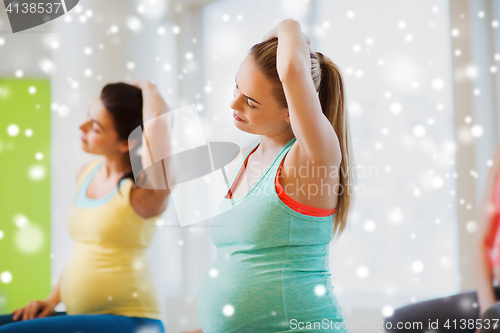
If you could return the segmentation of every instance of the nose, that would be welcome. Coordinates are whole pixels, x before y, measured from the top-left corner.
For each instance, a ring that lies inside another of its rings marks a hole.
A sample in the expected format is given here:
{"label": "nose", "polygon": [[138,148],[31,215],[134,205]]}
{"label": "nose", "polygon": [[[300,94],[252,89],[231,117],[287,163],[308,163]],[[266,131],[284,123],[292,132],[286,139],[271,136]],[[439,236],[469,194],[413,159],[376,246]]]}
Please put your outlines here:
{"label": "nose", "polygon": [[230,108],[234,110],[235,108],[235,103],[236,99],[234,98],[230,103]]}
{"label": "nose", "polygon": [[242,109],[241,105],[242,101],[241,97],[243,96],[237,92],[234,93],[234,97],[233,99],[230,103],[230,105],[231,109],[241,111]]}
{"label": "nose", "polygon": [[85,132],[85,133],[87,132],[89,127],[87,126],[91,123],[90,120],[87,119],[86,121],[79,126],[79,129]]}

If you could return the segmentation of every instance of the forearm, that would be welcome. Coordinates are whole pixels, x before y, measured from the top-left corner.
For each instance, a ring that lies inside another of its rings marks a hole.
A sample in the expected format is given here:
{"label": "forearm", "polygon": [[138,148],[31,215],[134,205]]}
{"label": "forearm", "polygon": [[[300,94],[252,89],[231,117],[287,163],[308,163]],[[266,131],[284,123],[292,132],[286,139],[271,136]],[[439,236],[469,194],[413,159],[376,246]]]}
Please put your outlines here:
{"label": "forearm", "polygon": [[304,39],[299,23],[293,20],[286,20],[281,22],[277,27],[277,36],[278,40],[277,55],[277,70],[281,81],[285,80],[289,74],[298,71],[305,71],[310,74],[311,59],[310,58],[310,49],[307,43]]}
{"label": "forearm", "polygon": [[53,289],[49,295],[46,299],[46,301],[49,301],[56,305],[61,302],[60,295],[60,290],[61,278],[58,283]]}
{"label": "forearm", "polygon": [[162,97],[158,90],[156,86],[148,82],[141,85],[142,94],[143,98],[143,119],[144,123],[168,111],[168,106]]}
{"label": "forearm", "polygon": [[489,258],[488,249],[486,245],[480,242],[476,247],[475,261],[475,265],[477,288],[478,300],[481,313],[485,311],[489,307],[496,302],[496,299],[492,282],[493,277],[491,264]]}
{"label": "forearm", "polygon": [[[143,85],[142,89],[143,99],[143,110],[144,132],[142,139],[142,151],[141,158],[144,169],[169,156],[171,138],[169,119],[165,114],[169,109],[166,103],[157,89],[153,84],[148,83]],[[163,168],[159,169],[155,166],[155,170],[150,169],[145,180],[144,186],[146,188],[159,190],[166,187]]]}

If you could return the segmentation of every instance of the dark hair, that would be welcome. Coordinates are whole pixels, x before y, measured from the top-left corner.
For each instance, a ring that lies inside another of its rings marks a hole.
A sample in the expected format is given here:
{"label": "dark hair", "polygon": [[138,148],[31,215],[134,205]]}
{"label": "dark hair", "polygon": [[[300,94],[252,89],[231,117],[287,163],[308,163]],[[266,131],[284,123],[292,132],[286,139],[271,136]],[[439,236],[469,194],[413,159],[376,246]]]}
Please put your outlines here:
{"label": "dark hair", "polygon": [[[105,109],[109,112],[113,119],[116,132],[121,140],[127,140],[134,129],[140,126],[143,131],[143,99],[141,89],[129,84],[123,83],[112,83],[107,85],[102,89],[100,97]],[[132,163],[142,166],[141,156],[135,152],[142,146],[140,141],[134,148],[133,152],[128,151],[127,154],[130,159],[131,153],[133,158],[138,160]],[[132,170],[121,178],[117,185],[124,179],[129,178],[136,182]]]}

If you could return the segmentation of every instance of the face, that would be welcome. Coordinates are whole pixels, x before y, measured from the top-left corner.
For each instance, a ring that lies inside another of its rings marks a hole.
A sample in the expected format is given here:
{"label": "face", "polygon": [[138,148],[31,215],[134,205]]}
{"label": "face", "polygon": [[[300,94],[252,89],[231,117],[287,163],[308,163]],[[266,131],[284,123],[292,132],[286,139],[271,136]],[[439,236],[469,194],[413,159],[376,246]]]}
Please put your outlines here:
{"label": "face", "polygon": [[105,155],[122,154],[128,152],[128,140],[120,140],[120,139],[116,131],[112,117],[105,108],[100,98],[97,98],[91,105],[88,111],[87,117],[84,123],[80,125],[81,134],[82,148],[84,151],[92,154]]}
{"label": "face", "polygon": [[272,93],[274,89],[273,84],[260,71],[256,66],[251,56],[247,56],[240,66],[235,78],[235,86],[233,94],[234,99],[231,101],[230,106],[233,110],[233,114],[242,119],[243,121],[234,120],[235,126],[243,131],[254,134],[272,136],[279,134],[290,128],[290,122],[288,114],[288,109],[280,106],[276,98]]}

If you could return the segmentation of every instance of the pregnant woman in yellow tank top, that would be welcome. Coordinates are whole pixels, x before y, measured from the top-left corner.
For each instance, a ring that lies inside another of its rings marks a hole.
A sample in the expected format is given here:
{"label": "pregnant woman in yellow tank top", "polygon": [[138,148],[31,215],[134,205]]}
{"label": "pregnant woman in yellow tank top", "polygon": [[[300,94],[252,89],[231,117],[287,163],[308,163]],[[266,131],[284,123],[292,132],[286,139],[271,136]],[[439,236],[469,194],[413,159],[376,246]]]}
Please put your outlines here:
{"label": "pregnant woman in yellow tank top", "polygon": [[[129,134],[147,121],[168,111],[168,107],[154,85],[145,81],[140,81],[133,85],[122,83],[110,84],[104,87],[100,95],[89,108],[87,120],[80,126],[82,147],[85,152],[103,156],[81,168],[77,178],[77,190],[68,219],[69,232],[76,243],[74,251],[57,286],[46,300],[30,302],[28,306],[14,311],[11,315],[0,316],[0,332],[75,333],[108,333],[165,332],[160,319],[159,306],[146,254],[155,234],[154,223],[163,213],[166,208],[169,193],[168,189],[150,189],[161,187],[143,186],[154,180],[139,176],[141,187],[136,184],[131,168],[131,157],[144,160],[144,156],[149,156],[149,141],[144,136],[141,149],[137,141],[129,143]],[[61,300],[66,306],[66,313],[55,313],[55,307]],[[139,147],[143,153],[136,154]]]}

